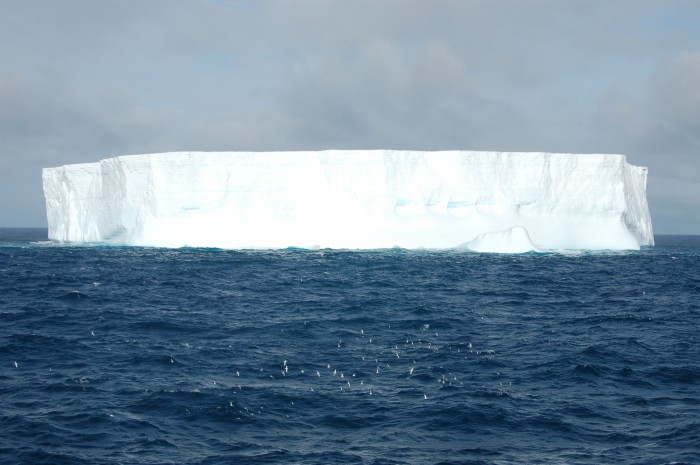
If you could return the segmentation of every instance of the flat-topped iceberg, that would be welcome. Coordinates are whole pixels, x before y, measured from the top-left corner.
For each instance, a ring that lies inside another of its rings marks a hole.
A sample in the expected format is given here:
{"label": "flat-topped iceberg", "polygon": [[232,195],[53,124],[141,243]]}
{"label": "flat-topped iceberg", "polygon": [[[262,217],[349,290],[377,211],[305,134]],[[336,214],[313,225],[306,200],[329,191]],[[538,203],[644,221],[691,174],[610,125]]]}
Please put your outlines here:
{"label": "flat-topped iceberg", "polygon": [[475,251],[504,252],[568,249],[636,249],[654,242],[646,195],[647,168],[629,165],[623,155],[477,152],[457,151],[332,150],[285,152],[185,152],[121,156],[94,163],[68,165],[42,170],[50,240],[63,242],[166,247],[269,248],[341,248],[348,249],[465,247]]}

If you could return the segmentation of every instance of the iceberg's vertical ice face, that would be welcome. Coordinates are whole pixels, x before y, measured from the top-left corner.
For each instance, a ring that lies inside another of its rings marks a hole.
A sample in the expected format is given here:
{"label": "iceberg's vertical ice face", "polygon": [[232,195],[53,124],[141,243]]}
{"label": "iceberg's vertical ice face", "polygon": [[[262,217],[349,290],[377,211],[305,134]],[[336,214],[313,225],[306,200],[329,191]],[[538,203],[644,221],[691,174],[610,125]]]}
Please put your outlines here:
{"label": "iceberg's vertical ice face", "polygon": [[463,246],[492,251],[518,251],[552,249],[637,249],[642,245],[653,245],[653,234],[646,198],[646,168],[629,165],[623,155],[592,155],[448,151],[432,152],[377,150],[363,151],[328,151],[312,152],[190,152],[124,156],[93,163],[47,168],[42,172],[51,240],[80,243],[88,242],[167,247],[192,246],[242,248],[328,247],[333,248],[447,248]]}

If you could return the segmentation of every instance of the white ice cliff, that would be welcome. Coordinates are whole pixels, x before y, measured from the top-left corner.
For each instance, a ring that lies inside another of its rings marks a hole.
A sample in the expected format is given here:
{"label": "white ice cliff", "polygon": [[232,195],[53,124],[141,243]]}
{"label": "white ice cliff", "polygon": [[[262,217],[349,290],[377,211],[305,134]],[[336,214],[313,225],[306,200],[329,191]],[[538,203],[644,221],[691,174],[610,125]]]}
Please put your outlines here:
{"label": "white ice cliff", "polygon": [[642,245],[653,245],[652,227],[646,199],[647,168],[629,165],[623,155],[597,155],[447,151],[433,152],[374,150],[311,152],[187,152],[122,156],[91,163],[43,169],[43,179],[50,239],[59,242],[171,247],[264,248],[336,248],[365,249],[398,247],[409,248],[445,248],[462,247],[477,251],[515,253],[536,250],[579,249],[637,249]]}

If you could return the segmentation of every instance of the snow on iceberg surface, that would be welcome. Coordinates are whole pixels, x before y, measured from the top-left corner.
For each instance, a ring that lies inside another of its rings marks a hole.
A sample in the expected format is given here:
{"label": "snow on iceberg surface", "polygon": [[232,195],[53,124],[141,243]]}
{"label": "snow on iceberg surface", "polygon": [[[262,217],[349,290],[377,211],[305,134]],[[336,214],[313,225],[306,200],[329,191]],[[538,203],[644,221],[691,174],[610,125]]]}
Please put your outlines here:
{"label": "snow on iceberg surface", "polygon": [[50,239],[60,242],[173,247],[264,248],[339,248],[362,249],[399,247],[408,248],[449,248],[472,244],[473,249],[495,252],[558,249],[637,249],[642,245],[653,245],[652,227],[646,199],[647,168],[629,165],[623,155],[595,155],[450,151],[431,152],[376,150],[310,152],[186,152],[121,156],[94,163],[69,165],[42,170]]}

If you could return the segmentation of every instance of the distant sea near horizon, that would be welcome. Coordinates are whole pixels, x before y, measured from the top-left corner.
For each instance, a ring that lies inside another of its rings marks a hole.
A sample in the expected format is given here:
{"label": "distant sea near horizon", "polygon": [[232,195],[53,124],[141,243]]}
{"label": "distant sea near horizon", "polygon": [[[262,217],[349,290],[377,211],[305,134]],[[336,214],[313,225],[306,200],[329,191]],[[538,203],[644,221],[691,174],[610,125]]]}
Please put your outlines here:
{"label": "distant sea near horizon", "polygon": [[66,246],[48,243],[46,229],[4,229],[0,229],[0,464],[19,464],[699,464],[700,457],[700,236],[656,236],[657,245],[637,251],[510,255],[392,249],[373,251],[298,250],[252,251]]}

